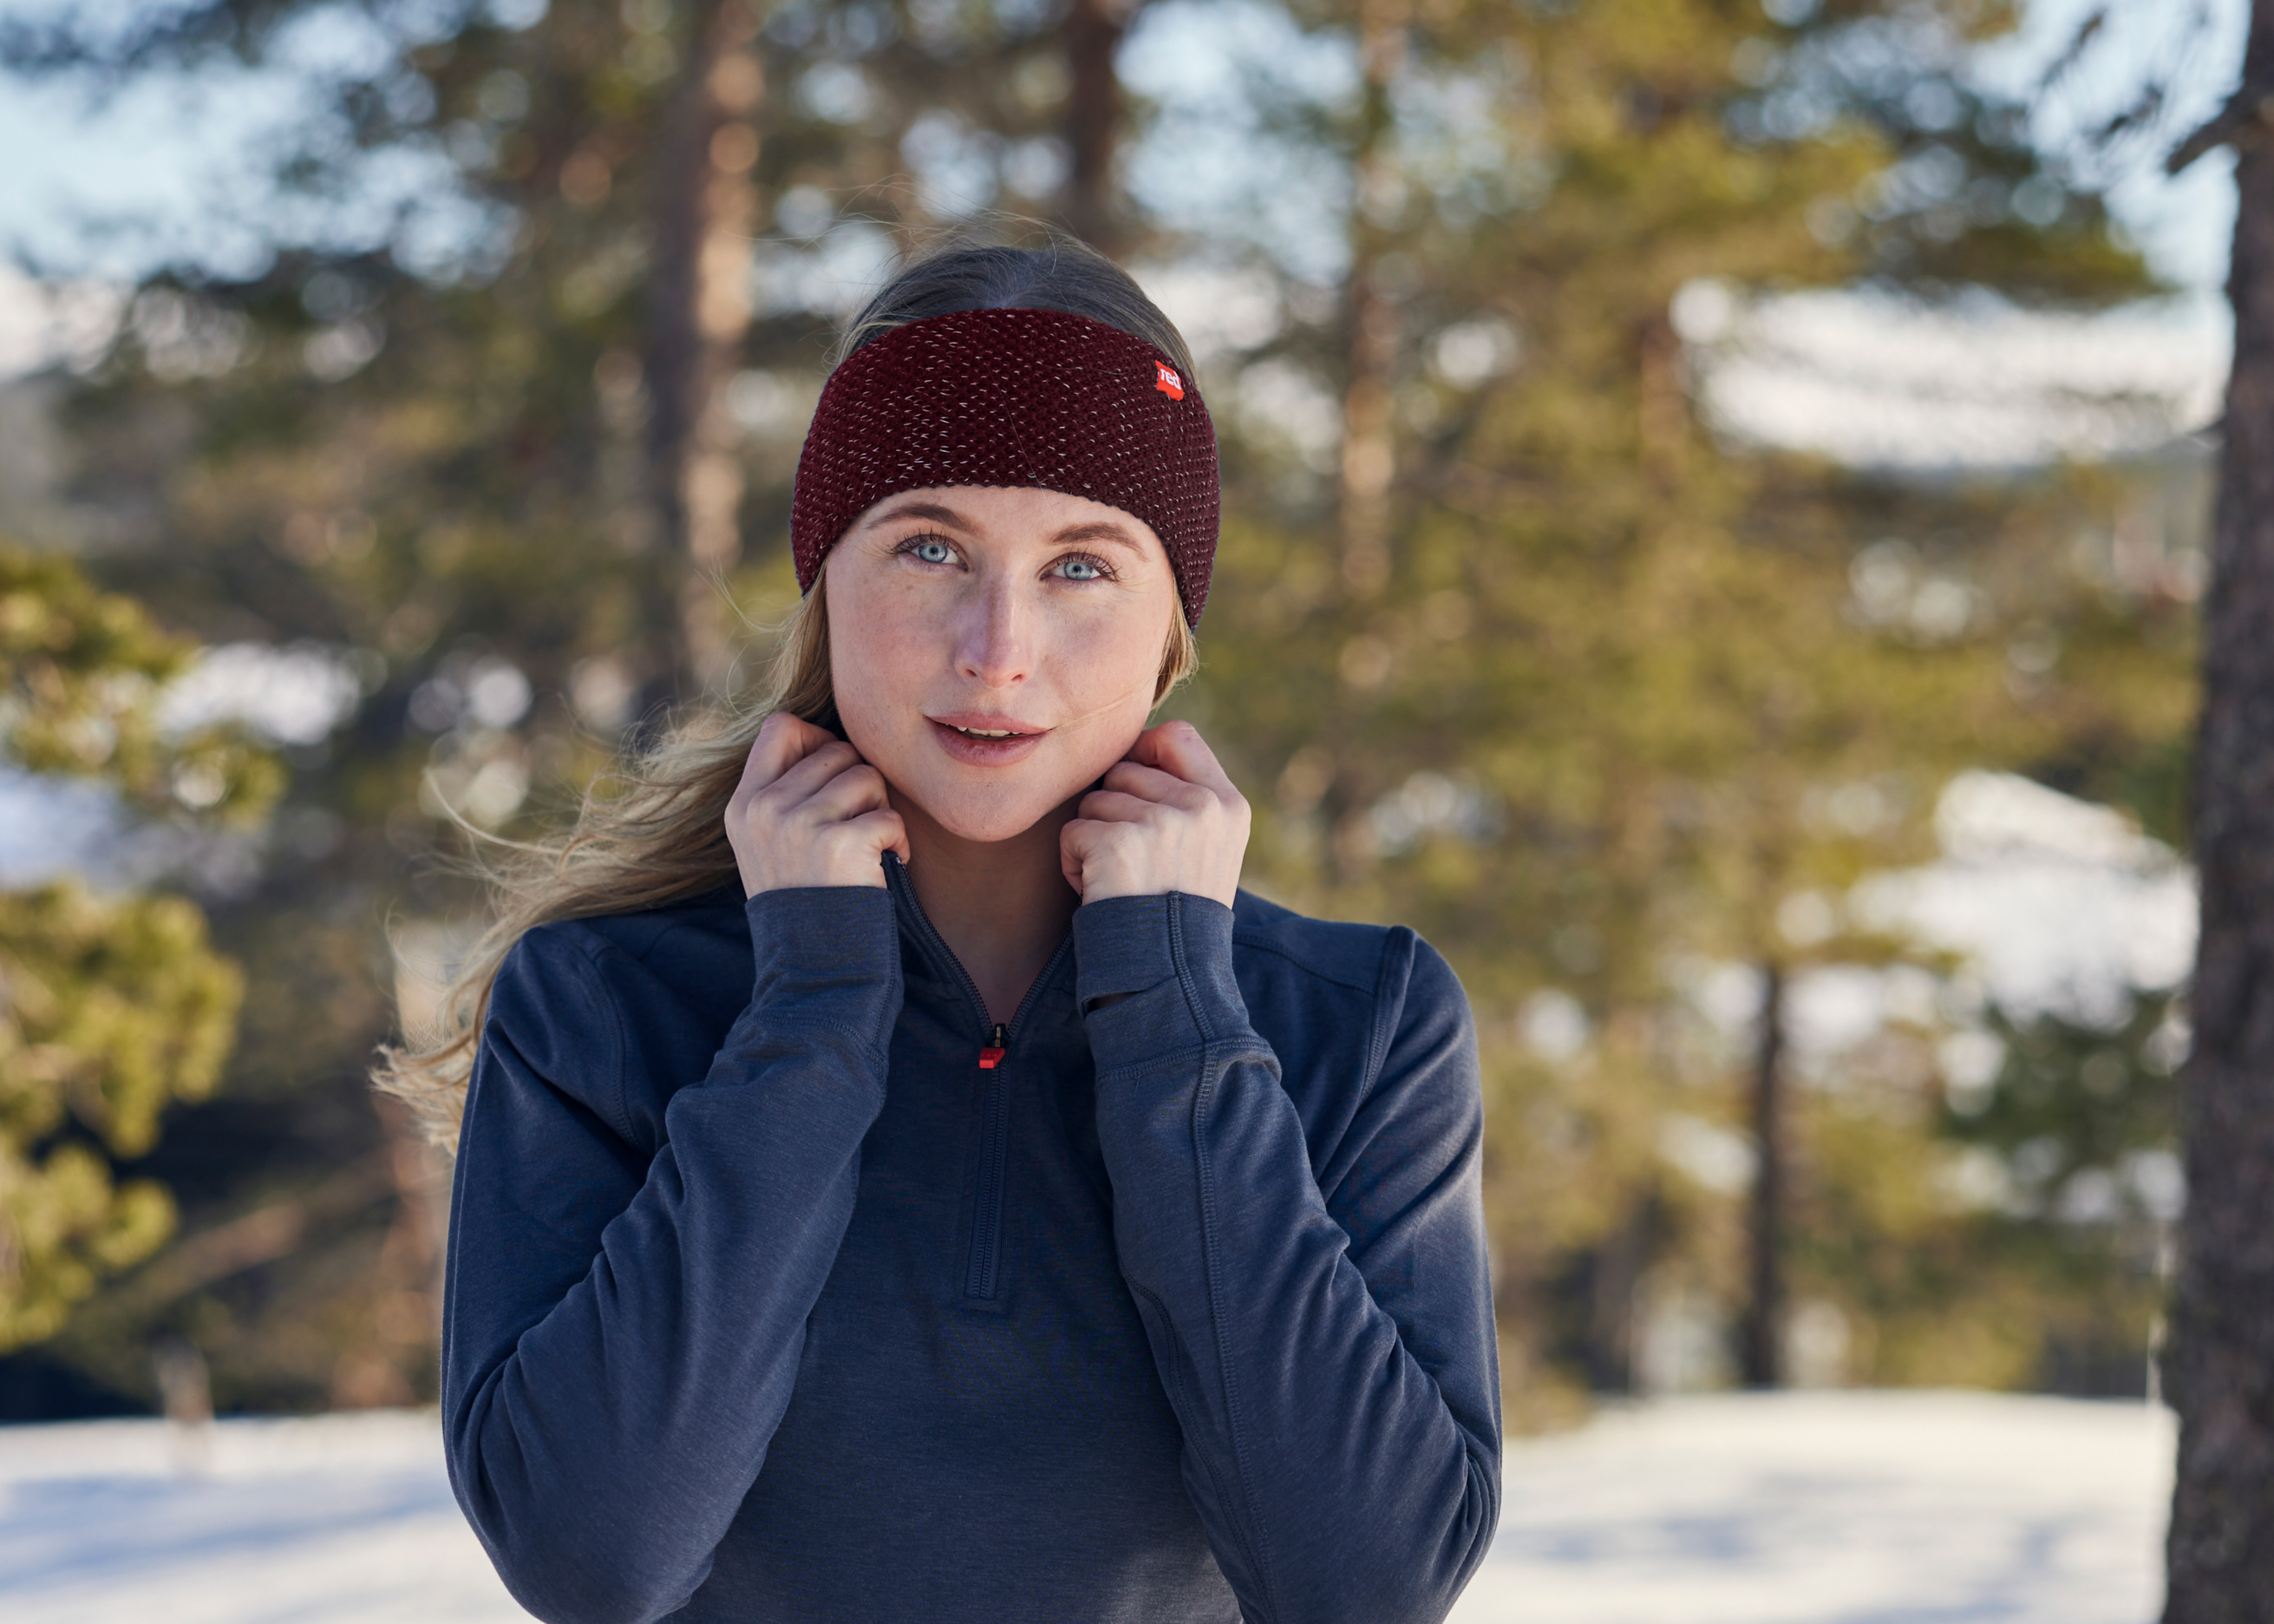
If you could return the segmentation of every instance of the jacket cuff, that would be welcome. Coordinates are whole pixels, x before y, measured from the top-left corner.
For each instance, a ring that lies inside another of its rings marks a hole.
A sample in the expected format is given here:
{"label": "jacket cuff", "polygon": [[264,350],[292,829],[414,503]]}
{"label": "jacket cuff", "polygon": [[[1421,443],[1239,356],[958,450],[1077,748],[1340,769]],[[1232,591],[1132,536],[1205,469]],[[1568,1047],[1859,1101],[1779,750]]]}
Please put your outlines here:
{"label": "jacket cuff", "polygon": [[900,1000],[900,960],[895,909],[890,892],[880,886],[793,888],[763,892],[746,900],[745,911],[756,960],[752,1006],[798,1021],[858,1034],[880,1049],[886,1045]]}
{"label": "jacket cuff", "polygon": [[[1243,1034],[1248,1029],[1248,1016],[1233,975],[1232,911],[1212,900],[1184,893],[1111,898],[1079,907],[1073,920],[1077,967],[1076,996],[1100,1075]],[[1099,999],[1117,1000],[1097,1008]]]}

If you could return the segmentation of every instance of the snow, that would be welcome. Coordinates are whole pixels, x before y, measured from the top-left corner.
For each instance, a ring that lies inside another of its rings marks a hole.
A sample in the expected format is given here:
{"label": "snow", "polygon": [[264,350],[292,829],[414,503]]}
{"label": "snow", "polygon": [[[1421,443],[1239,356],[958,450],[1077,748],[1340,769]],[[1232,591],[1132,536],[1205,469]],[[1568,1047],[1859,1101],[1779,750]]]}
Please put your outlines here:
{"label": "snow", "polygon": [[2197,901],[2192,870],[2174,852],[2138,832],[2120,813],[2066,796],[2016,776],[1976,771],[1954,777],[1937,804],[1936,824],[1944,857],[1930,868],[1869,877],[1849,898],[1857,921],[1875,929],[1902,929],[1969,956],[1996,1000],[2019,1018],[2051,1011],[2091,1020],[2120,1019],[2131,990],[2176,986],[2191,970],[2195,944]]}
{"label": "snow", "polygon": [[59,363],[82,368],[97,360],[108,345],[127,304],[124,292],[117,286],[97,282],[39,282],[6,263],[0,263],[0,383]]}
{"label": "snow", "polygon": [[1452,1616],[1457,1624],[2149,1624],[2158,1608],[2160,1546],[2173,1444],[2170,1414],[2147,1406],[1971,1393],[1831,1392],[1683,1397],[1613,1413],[1570,1435],[1517,1443],[1508,1455],[1500,1532],[1492,1553]]}
{"label": "snow", "polygon": [[[312,642],[283,647],[253,642],[238,642],[201,650],[191,667],[169,685],[159,705],[159,722],[170,733],[178,734],[235,720],[279,743],[307,745],[320,741],[354,712],[364,691],[354,660]],[[528,707],[528,688],[516,669],[502,667],[521,682],[522,699],[514,717]]]}
{"label": "snow", "polygon": [[[1492,1553],[1452,1615],[1457,1624],[2147,1624],[2158,1600],[2157,1550],[2172,1453],[2170,1417],[2146,1406],[1965,1393],[1828,1393],[1682,1397],[1611,1411],[1570,1434],[1510,1443],[1501,1530]],[[219,1423],[199,1452],[158,1421],[124,1420],[0,1428],[0,1613],[13,1624],[121,1624],[162,1616],[173,1624],[486,1624],[524,1617],[504,1593],[450,1499],[432,1413],[380,1412]]]}
{"label": "snow", "polygon": [[[2194,966],[2198,909],[2195,872],[2180,854],[2143,833],[2121,812],[2067,796],[2015,775],[1976,770],[1957,773],[1939,796],[1934,820],[1941,855],[1924,867],[1870,874],[1840,899],[1806,891],[1787,900],[1785,932],[1800,947],[1819,941],[1842,911],[1851,924],[1959,955],[1966,968],[1946,984],[1920,965],[1817,964],[1793,976],[1787,1009],[1792,1059],[1809,1082],[1840,1086],[1841,1058],[1897,1021],[1922,1028],[1956,1020],[1943,1054],[1954,1086],[1979,1091],[1993,1078],[2004,1049],[1974,1021],[1984,996],[2018,1022],[2051,1015],[2103,1028],[2122,1024],[2139,993],[2160,993],[2182,984]],[[1722,1036],[1748,1042],[1759,1011],[1762,982],[1752,966],[1700,959],[1672,965],[1679,989]],[[1724,1189],[1735,1166],[1685,1123],[1673,1127],[1661,1150],[1707,1188]],[[1792,929],[1796,901],[1823,914],[1825,928]],[[1523,1034],[1536,1050],[1547,1053],[1527,1024]]]}
{"label": "snow", "polygon": [[2029,467],[2070,458],[2091,461],[2149,452],[2217,418],[2232,350],[2230,314],[2210,294],[2148,300],[2095,313],[2024,309],[1982,294],[1932,305],[1880,292],[1838,289],[1746,297],[1725,283],[1706,279],[1684,287],[1671,311],[1699,369],[1707,416],[1737,440],[1818,453],[1856,467],[1924,470]]}
{"label": "snow", "polygon": [[505,1593],[458,1512],[444,1476],[436,1419],[420,1412],[369,1412],[286,1420],[227,1420],[213,1427],[201,1459],[161,1421],[126,1420],[0,1428],[0,1614],[14,1624],[128,1624],[161,1617],[174,1624],[484,1624],[527,1618]]}

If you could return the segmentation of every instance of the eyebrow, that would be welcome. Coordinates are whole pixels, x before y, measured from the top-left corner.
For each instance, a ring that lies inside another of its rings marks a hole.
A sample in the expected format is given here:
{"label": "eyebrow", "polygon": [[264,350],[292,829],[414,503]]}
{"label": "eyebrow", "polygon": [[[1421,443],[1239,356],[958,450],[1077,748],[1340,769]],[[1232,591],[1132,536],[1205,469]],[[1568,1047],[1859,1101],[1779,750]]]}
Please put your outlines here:
{"label": "eyebrow", "polygon": [[1060,545],[1088,541],[1101,541],[1113,543],[1134,553],[1142,553],[1144,548],[1138,538],[1120,524],[1111,521],[1092,521],[1066,527],[1057,532],[1052,538],[1053,544]]}
{"label": "eyebrow", "polygon": [[904,519],[927,520],[968,530],[974,527],[956,510],[944,505],[927,501],[912,501],[899,504],[875,516],[868,523],[873,527]]}
{"label": "eyebrow", "polygon": [[[1092,541],[1115,544],[1134,553],[1143,554],[1142,542],[1124,525],[1111,520],[1096,520],[1067,526],[1052,534],[1052,545],[1064,545]],[[930,501],[918,500],[896,504],[868,522],[872,528],[903,520],[917,520],[945,524],[968,532],[975,529],[965,516],[949,506]]]}

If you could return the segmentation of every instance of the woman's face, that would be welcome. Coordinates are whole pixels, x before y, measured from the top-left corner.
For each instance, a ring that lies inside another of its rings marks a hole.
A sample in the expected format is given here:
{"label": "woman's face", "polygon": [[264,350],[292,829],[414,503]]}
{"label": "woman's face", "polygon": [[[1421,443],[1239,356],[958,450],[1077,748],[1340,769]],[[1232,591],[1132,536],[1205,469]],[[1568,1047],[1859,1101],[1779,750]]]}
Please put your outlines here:
{"label": "woman's face", "polygon": [[1016,837],[1086,789],[1131,748],[1149,713],[1178,594],[1163,546],[1149,526],[1122,510],[1084,498],[1038,489],[962,486],[907,492],[875,503],[849,529],[826,559],[826,606],[836,703],[848,739],[893,788],[949,832],[976,842]]}

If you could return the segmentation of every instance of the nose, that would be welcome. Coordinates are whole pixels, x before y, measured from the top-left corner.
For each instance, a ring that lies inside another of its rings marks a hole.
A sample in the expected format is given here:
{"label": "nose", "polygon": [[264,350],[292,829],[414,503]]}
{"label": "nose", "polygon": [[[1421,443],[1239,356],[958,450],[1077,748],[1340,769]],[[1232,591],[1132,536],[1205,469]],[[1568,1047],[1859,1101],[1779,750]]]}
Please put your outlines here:
{"label": "nose", "polygon": [[983,687],[998,690],[1015,688],[1031,674],[1034,654],[1034,618],[1031,605],[1024,603],[1018,581],[992,573],[968,601],[955,653],[959,673]]}

